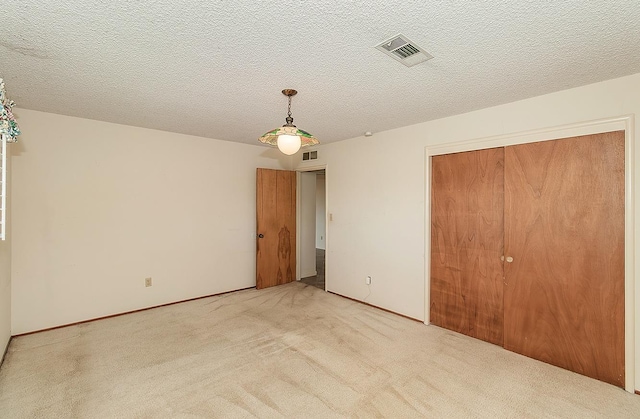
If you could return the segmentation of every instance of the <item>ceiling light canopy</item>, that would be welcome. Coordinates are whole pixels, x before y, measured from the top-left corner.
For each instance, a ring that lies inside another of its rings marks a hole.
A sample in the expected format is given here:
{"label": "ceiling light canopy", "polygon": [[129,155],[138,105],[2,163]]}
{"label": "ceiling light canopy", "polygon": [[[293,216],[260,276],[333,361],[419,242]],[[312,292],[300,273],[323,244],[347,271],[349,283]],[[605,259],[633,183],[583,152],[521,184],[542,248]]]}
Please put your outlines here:
{"label": "ceiling light canopy", "polygon": [[293,89],[285,89],[281,92],[288,97],[288,115],[286,119],[286,124],[281,127],[269,131],[259,138],[260,142],[278,147],[281,152],[287,155],[293,155],[302,147],[319,144],[319,142],[314,136],[307,132],[296,127],[293,123],[293,119],[291,115],[291,100],[292,96],[296,95],[297,91]]}

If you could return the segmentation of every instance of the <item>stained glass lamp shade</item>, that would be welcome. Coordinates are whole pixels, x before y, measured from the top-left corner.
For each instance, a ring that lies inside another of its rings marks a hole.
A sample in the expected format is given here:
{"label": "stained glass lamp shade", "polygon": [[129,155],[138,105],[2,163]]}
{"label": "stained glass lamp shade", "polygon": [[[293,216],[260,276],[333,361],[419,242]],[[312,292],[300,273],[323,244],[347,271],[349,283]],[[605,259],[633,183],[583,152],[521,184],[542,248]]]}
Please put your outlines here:
{"label": "stained glass lamp shade", "polygon": [[286,119],[286,124],[281,127],[269,131],[259,138],[260,142],[274,146],[277,146],[282,153],[288,155],[293,155],[302,147],[318,144],[320,143],[314,136],[307,132],[296,127],[293,123],[293,119],[291,116],[291,97],[298,92],[292,89],[286,89],[281,92],[288,97],[289,102],[288,115]]}

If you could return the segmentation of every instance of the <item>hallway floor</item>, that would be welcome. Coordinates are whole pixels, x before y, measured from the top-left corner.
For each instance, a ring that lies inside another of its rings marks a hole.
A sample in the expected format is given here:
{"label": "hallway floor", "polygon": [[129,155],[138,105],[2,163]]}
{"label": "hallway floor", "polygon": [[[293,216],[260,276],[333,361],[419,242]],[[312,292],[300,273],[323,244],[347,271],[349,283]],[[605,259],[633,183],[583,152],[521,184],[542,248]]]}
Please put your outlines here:
{"label": "hallway floor", "polygon": [[316,267],[317,275],[309,277],[302,278],[300,282],[325,290],[325,249],[316,249]]}

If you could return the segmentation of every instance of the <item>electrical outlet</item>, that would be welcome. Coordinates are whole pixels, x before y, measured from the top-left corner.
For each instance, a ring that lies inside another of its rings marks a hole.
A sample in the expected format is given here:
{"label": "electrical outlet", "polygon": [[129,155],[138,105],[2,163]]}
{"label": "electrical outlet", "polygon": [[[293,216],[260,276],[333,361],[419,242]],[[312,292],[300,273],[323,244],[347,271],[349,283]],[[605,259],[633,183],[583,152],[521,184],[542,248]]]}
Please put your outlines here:
{"label": "electrical outlet", "polygon": [[367,276],[365,279],[365,283],[368,285],[372,284],[371,283],[371,279],[372,280],[371,276]]}
{"label": "electrical outlet", "polygon": [[151,287],[152,285],[152,279],[151,277],[147,277],[146,279],[145,277],[145,287]]}

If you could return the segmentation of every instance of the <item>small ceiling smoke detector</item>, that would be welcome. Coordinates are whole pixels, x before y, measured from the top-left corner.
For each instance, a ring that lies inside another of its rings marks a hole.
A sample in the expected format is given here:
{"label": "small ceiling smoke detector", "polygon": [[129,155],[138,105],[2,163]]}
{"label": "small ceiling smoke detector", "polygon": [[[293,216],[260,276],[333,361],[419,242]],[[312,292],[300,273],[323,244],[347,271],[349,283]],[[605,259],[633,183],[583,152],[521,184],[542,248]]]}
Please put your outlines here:
{"label": "small ceiling smoke detector", "polygon": [[433,56],[428,53],[423,49],[408,39],[406,36],[399,34],[377,45],[375,48],[379,50],[405,65],[405,66],[410,67],[433,58]]}

